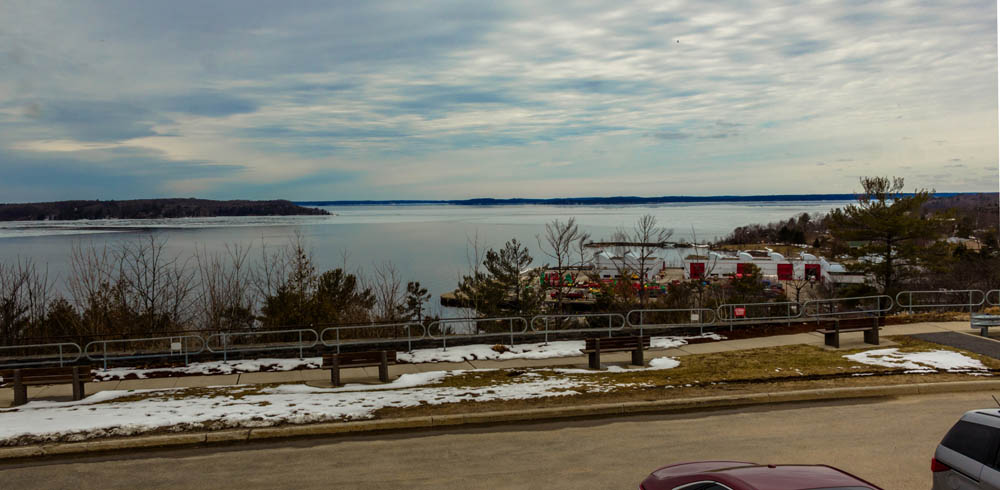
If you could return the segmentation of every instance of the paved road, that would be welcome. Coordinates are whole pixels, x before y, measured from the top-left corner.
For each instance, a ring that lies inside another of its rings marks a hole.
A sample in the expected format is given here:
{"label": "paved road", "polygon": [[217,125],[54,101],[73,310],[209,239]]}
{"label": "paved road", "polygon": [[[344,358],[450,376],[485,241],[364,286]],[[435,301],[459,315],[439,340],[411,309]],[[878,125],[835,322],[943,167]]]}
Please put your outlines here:
{"label": "paved road", "polygon": [[828,463],[847,469],[889,489],[909,490],[930,488],[929,459],[941,437],[962,412],[994,404],[987,392],[828,403],[810,403],[688,414],[535,424],[334,439],[305,440],[253,445],[149,452],[109,457],[57,460],[34,464],[0,465],[0,487],[15,489],[53,488],[98,489],[210,488],[215,489],[445,489],[632,489],[651,469],[670,462],[716,458],[783,463]]}
{"label": "paved road", "polygon": [[1000,359],[1000,342],[991,338],[971,335],[965,333],[955,332],[935,332],[933,333],[916,334],[912,336],[922,340],[949,346],[954,347],[998,359]]}

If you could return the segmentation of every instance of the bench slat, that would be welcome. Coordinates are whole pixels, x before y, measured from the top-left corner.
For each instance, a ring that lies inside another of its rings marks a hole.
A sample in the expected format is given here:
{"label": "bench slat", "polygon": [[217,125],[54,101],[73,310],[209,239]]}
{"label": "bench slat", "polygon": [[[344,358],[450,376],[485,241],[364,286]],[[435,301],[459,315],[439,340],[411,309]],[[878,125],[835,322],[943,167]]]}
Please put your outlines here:
{"label": "bench slat", "polygon": [[[376,366],[381,365],[381,355],[382,351],[369,351],[365,352],[356,352],[336,354],[325,354],[323,357],[323,367],[329,367],[332,365],[333,357],[336,356],[341,367],[353,367]],[[388,364],[397,364],[397,351],[385,351]]]}

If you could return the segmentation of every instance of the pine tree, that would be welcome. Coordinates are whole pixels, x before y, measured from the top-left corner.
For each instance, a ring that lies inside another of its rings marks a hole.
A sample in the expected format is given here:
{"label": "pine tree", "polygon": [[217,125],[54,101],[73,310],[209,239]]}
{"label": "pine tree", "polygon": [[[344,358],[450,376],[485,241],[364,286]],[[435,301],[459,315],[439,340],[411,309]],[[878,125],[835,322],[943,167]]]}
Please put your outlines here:
{"label": "pine tree", "polygon": [[830,234],[841,243],[860,242],[860,246],[848,248],[848,253],[858,262],[848,265],[850,269],[872,275],[883,294],[894,294],[907,275],[916,272],[922,265],[933,265],[934,256],[940,247],[932,246],[938,236],[942,224],[939,220],[922,216],[921,207],[931,198],[933,191],[919,190],[910,195],[903,194],[904,179],[896,177],[864,177],[860,179],[863,190],[857,198],[857,203],[833,210],[829,217]]}

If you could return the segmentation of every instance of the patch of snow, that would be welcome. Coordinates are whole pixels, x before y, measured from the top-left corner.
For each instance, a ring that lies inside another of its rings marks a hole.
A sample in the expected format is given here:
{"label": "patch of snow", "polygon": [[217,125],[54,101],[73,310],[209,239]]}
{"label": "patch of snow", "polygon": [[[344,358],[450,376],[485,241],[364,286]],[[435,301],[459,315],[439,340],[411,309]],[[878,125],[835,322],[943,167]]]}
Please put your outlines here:
{"label": "patch of snow", "polygon": [[898,348],[886,348],[866,351],[843,356],[847,359],[864,364],[903,369],[909,372],[919,372],[923,373],[941,370],[952,372],[979,371],[985,371],[989,369],[979,361],[957,352],[942,350],[938,350],[923,352],[900,352]]}
{"label": "patch of snow", "polygon": [[650,368],[659,369],[671,369],[679,366],[681,364],[677,359],[669,357],[653,358],[649,363]]}
{"label": "patch of snow", "polygon": [[442,362],[460,362],[474,360],[544,359],[551,358],[577,356],[582,355],[580,351],[585,348],[585,341],[554,341],[547,344],[542,343],[505,346],[508,350],[502,353],[493,350],[492,345],[478,344],[430,349],[417,349],[407,353],[401,352],[397,354],[397,360],[413,363]]}
{"label": "patch of snow", "polygon": [[679,361],[670,357],[663,357],[650,360],[649,367],[625,367],[614,365],[607,366],[606,370],[600,370],[561,368],[552,369],[552,371],[561,374],[592,374],[611,373],[634,372],[671,369],[680,365]]}
{"label": "patch of snow", "polygon": [[243,360],[200,362],[194,362],[185,366],[164,368],[141,369],[127,368],[95,369],[93,373],[94,378],[100,381],[121,380],[131,376],[140,379],[150,378],[154,372],[172,376],[185,375],[221,375],[267,371],[289,371],[299,369],[316,369],[321,367],[322,357],[300,358],[264,358]]}
{"label": "patch of snow", "polygon": [[[540,343],[509,345],[503,345],[507,350],[501,353],[493,349],[493,345],[483,344],[464,345],[445,348],[425,349],[419,349],[406,353],[400,352],[397,356],[398,360],[410,363],[443,362],[460,362],[478,360],[544,359],[564,357],[582,356],[581,350],[585,348],[585,340],[576,341],[555,341],[547,343]],[[726,339],[722,336],[714,333],[706,333],[698,336],[675,336],[651,337],[651,348],[666,349],[679,347],[687,344],[689,340],[703,338],[716,341]]]}
{"label": "patch of snow", "polygon": [[82,440],[95,437],[130,435],[165,428],[175,431],[208,423],[212,428],[235,427],[263,427],[286,423],[298,424],[324,421],[370,419],[378,409],[389,407],[408,407],[472,401],[514,400],[577,395],[584,391],[610,389],[599,383],[559,376],[513,378],[510,383],[480,387],[412,386],[421,383],[430,383],[457,372],[411,374],[394,384],[392,389],[373,390],[367,385],[331,389],[315,388],[303,385],[285,385],[258,392],[246,391],[235,397],[233,390],[219,390],[217,395],[174,399],[180,389],[144,390],[149,397],[141,400],[115,402],[115,398],[137,393],[128,391],[101,392],[78,402],[32,402],[19,407],[0,411],[0,445],[11,444],[23,438],[35,440]]}
{"label": "patch of snow", "polygon": [[447,377],[464,373],[461,369],[453,371],[437,371],[418,373],[407,373],[388,383],[375,385],[359,384],[348,384],[344,386],[333,388],[322,388],[309,386],[304,384],[282,385],[277,387],[261,389],[262,393],[286,394],[309,393],[327,393],[346,392],[379,391],[416,387],[438,383]]}

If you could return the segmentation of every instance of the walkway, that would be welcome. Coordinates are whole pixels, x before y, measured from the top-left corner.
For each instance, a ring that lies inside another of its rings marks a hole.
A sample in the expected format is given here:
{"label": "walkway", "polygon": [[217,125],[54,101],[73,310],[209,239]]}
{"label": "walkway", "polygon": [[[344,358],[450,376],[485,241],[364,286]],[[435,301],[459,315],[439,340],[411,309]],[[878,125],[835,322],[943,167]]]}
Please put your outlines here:
{"label": "walkway", "polygon": [[[329,380],[329,370],[312,369],[304,370],[144,379],[87,383],[85,392],[90,395],[99,391],[179,388],[274,383],[298,383]],[[805,333],[692,344],[670,349],[649,349],[646,358],[663,357],[682,357],[687,355],[713,353],[792,345],[813,345],[825,348],[822,333]],[[448,370],[532,367],[587,367],[587,356],[579,356],[544,359],[482,360],[412,364],[401,364],[390,366],[390,378],[407,373]],[[972,330],[968,322],[939,322],[885,326],[882,331],[882,346],[894,345],[883,337],[898,335],[931,334],[951,333],[963,337],[973,336],[974,341],[995,343],[1000,347],[1000,342],[979,338],[977,330]],[[29,400],[45,399],[66,400],[71,398],[71,386],[67,385],[29,387]],[[377,379],[377,367],[343,369],[341,376],[344,383],[372,382]],[[863,343],[861,331],[841,334],[841,350],[872,347]],[[631,358],[629,352],[602,354],[602,361],[607,364],[626,364]],[[13,400],[12,388],[0,389],[0,408],[9,407]],[[728,329],[722,328],[717,332],[724,336]],[[968,347],[971,352],[982,352]],[[1000,348],[992,352],[1000,353]]]}
{"label": "walkway", "polygon": [[912,335],[922,340],[949,346],[997,359],[1000,359],[1000,342],[987,337],[968,335],[962,332],[936,332]]}

